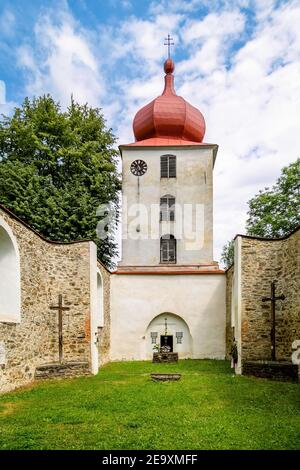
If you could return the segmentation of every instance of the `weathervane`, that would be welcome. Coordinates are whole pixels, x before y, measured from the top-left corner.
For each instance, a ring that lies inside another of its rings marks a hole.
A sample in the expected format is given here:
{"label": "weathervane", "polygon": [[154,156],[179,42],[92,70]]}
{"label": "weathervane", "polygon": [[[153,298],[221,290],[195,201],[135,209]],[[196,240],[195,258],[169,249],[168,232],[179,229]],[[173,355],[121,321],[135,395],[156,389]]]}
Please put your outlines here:
{"label": "weathervane", "polygon": [[170,35],[169,33],[166,39],[165,37],[165,40],[164,45],[167,45],[168,47],[168,58],[170,58],[170,48],[173,44],[174,45],[173,39]]}

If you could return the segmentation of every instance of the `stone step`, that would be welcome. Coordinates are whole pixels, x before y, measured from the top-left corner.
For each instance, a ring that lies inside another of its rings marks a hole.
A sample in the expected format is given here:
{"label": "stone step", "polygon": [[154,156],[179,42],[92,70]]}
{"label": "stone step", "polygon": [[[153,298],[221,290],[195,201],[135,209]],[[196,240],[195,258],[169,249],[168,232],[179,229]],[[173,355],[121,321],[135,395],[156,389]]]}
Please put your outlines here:
{"label": "stone step", "polygon": [[37,367],[35,371],[35,380],[42,380],[56,378],[68,378],[84,376],[91,375],[90,367],[88,362],[70,362],[66,363],[59,363],[45,364]]}

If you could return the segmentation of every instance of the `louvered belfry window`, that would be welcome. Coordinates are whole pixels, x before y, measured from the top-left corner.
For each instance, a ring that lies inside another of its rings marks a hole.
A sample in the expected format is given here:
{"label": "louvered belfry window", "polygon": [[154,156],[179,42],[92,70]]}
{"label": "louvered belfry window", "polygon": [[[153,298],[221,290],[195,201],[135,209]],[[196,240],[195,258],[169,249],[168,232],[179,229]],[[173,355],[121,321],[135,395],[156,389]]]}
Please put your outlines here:
{"label": "louvered belfry window", "polygon": [[165,155],[161,156],[161,178],[176,178],[176,156],[174,155]]}
{"label": "louvered belfry window", "polygon": [[176,263],[176,240],[174,236],[169,234],[161,237],[160,244],[160,255],[161,263]]}
{"label": "louvered belfry window", "polygon": [[175,197],[171,195],[164,195],[160,200],[160,221],[174,221],[175,219]]}

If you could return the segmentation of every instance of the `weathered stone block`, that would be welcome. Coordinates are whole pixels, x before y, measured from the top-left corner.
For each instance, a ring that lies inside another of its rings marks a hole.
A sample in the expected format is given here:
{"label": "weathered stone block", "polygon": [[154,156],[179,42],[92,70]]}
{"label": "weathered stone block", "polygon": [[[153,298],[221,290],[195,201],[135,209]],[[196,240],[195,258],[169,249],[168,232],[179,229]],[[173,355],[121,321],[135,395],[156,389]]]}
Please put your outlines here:
{"label": "weathered stone block", "polygon": [[157,353],[153,353],[153,363],[169,363],[178,362],[178,353],[171,352],[167,353],[161,353],[155,352]]}

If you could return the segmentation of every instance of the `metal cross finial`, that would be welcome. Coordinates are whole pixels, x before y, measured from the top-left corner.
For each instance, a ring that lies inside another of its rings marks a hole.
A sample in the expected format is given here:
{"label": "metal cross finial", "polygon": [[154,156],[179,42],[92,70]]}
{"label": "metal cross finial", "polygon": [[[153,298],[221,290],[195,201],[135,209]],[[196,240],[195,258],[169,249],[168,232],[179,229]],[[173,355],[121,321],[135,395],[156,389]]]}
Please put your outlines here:
{"label": "metal cross finial", "polygon": [[169,33],[167,38],[165,38],[164,46],[165,45],[169,46],[168,47],[168,58],[170,58],[170,48],[173,44],[174,45],[173,39],[170,35]]}

